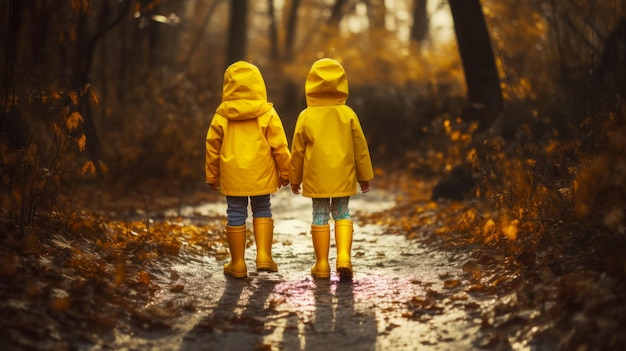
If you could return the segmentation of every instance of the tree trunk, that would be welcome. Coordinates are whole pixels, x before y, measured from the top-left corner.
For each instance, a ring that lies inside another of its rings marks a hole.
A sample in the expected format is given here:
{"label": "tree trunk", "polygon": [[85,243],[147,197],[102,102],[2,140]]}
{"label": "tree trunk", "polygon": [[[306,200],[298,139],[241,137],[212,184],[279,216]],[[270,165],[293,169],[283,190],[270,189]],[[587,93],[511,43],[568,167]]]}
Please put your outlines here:
{"label": "tree trunk", "polygon": [[594,73],[592,84],[592,95],[594,104],[598,104],[603,103],[613,107],[617,99],[626,100],[626,18],[622,18],[617,25],[610,33],[604,44],[604,49],[598,66]]}
{"label": "tree trunk", "polygon": [[296,35],[297,23],[297,17],[298,11],[300,4],[300,0],[292,0],[291,5],[289,9],[289,13],[287,23],[285,43],[285,61],[291,61],[293,57],[293,48],[294,40]]}
{"label": "tree trunk", "polygon": [[237,61],[246,59],[247,20],[248,0],[232,0],[230,14],[229,33],[227,50],[226,65],[227,66]]}
{"label": "tree trunk", "polygon": [[413,11],[413,23],[411,29],[411,34],[410,39],[420,44],[424,41],[428,32],[429,21],[427,14],[427,0],[415,0]]}
{"label": "tree trunk", "polygon": [[218,0],[214,0],[211,4],[207,12],[197,30],[197,32],[192,42],[188,52],[179,68],[179,72],[176,77],[171,83],[166,86],[168,90],[172,89],[185,79],[187,74],[187,70],[193,56],[197,50],[200,44],[212,17],[215,12],[215,10],[220,1]]}
{"label": "tree trunk", "polygon": [[479,0],[448,0],[451,9],[458,46],[465,76],[468,98],[468,105],[463,115],[469,119],[478,121],[481,129],[487,127],[503,109],[503,101],[499,78],[489,36],[481,6]]}
{"label": "tree trunk", "polygon": [[[105,33],[120,23],[130,9],[131,5],[131,0],[125,0],[118,5],[117,14],[110,21],[111,15],[107,2],[103,3],[98,21],[96,30],[90,33],[87,13],[79,14],[77,29],[78,35],[76,39],[75,52],[76,71],[72,77],[70,83],[71,89],[81,89],[89,83],[95,49],[96,45]],[[98,174],[102,174],[99,166],[100,156],[100,143],[97,135],[91,105],[90,94],[81,94],[78,106],[78,112],[84,117],[84,131],[86,138],[86,142],[85,149],[90,160],[93,162]]]}
{"label": "tree trunk", "polygon": [[268,14],[270,19],[269,30],[270,53],[270,57],[273,62],[277,61],[279,57],[278,36],[275,13],[274,0],[269,0],[269,5]]}
{"label": "tree trunk", "polygon": [[[159,42],[162,37],[163,32],[161,28],[163,24],[155,21],[150,21],[146,29],[145,29],[148,33],[148,59],[150,70],[154,71],[159,69],[159,68],[163,63],[162,56],[165,54],[163,48],[159,46]],[[156,14],[160,14],[160,7],[159,3],[155,3],[151,12]]]}
{"label": "tree trunk", "polygon": [[384,0],[366,0],[367,12],[368,17],[370,30],[380,30],[385,29],[385,22],[386,10]]}
{"label": "tree trunk", "polygon": [[17,110],[18,106],[13,103],[13,96],[16,91],[15,80],[15,71],[17,48],[16,39],[18,36],[20,24],[23,14],[24,2],[20,0],[8,0],[0,3],[0,7],[2,15],[2,37],[4,44],[1,53],[4,62],[2,76],[5,88],[3,94],[0,106],[4,106],[0,112],[0,140],[6,145],[14,150],[22,148],[26,146],[26,135],[23,123]]}
{"label": "tree trunk", "polygon": [[344,5],[349,1],[345,0],[336,0],[335,4],[332,9],[331,15],[328,19],[327,24],[329,28],[338,29],[339,29],[339,26],[340,22],[344,15],[343,10]]}

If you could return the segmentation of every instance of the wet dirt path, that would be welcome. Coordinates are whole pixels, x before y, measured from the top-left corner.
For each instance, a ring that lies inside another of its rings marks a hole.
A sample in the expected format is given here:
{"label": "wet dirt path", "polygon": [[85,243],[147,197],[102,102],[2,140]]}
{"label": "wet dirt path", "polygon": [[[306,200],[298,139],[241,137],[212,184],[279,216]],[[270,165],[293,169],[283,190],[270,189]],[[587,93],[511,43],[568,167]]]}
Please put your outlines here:
{"label": "wet dirt path", "polygon": [[[351,282],[340,281],[334,274],[329,281],[310,277],[310,267],[315,261],[309,233],[311,206],[310,199],[292,194],[284,187],[271,198],[275,223],[274,258],[280,268],[278,273],[255,272],[255,245],[246,250],[249,278],[235,279],[224,276],[222,267],[226,260],[181,253],[180,262],[160,272],[155,278],[170,283],[174,278],[185,290],[161,290],[146,309],[162,310],[164,315],[163,325],[138,330],[127,325],[118,326],[112,348],[117,349],[203,350],[413,350],[471,349],[476,347],[480,320],[471,316],[471,311],[478,304],[463,291],[463,287],[445,283],[461,279],[461,259],[423,246],[400,235],[386,233],[384,228],[373,225],[360,226],[358,214],[378,211],[394,207],[393,195],[378,190],[354,196],[349,203],[355,226],[352,255],[355,277]],[[184,212],[210,216],[225,213],[225,202],[185,209]],[[330,260],[334,267],[335,247],[331,239]]]}

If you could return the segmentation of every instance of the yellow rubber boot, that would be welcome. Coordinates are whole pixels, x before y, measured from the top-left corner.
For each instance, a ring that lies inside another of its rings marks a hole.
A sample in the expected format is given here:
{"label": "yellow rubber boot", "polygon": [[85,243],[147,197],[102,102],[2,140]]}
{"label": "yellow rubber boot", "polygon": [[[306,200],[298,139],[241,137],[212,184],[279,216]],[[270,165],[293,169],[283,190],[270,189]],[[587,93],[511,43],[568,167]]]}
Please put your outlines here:
{"label": "yellow rubber boot", "polygon": [[330,268],[328,260],[330,241],[330,226],[327,224],[319,226],[312,225],[311,230],[313,245],[315,251],[316,261],[315,265],[311,269],[311,274],[316,278],[330,278]]}
{"label": "yellow rubber boot", "polygon": [[335,238],[337,253],[336,268],[340,278],[353,278],[353,273],[351,261],[351,250],[353,235],[353,222],[350,220],[337,220],[335,223]]}
{"label": "yellow rubber boot", "polygon": [[224,273],[236,278],[243,278],[247,277],[247,268],[244,257],[245,257],[246,239],[246,224],[239,226],[226,226],[226,233],[228,245],[231,256],[231,262],[224,265]]}
{"label": "yellow rubber boot", "polygon": [[257,271],[277,272],[278,270],[277,265],[272,258],[271,250],[273,241],[273,227],[274,223],[272,218],[253,218],[253,224],[254,234],[257,251],[256,264]]}

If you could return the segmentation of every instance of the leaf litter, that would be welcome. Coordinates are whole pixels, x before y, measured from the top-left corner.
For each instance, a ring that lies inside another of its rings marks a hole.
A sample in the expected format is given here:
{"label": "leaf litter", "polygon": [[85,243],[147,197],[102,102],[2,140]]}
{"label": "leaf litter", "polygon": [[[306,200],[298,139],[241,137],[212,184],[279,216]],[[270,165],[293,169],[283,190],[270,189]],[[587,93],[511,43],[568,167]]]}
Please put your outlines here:
{"label": "leaf litter", "polygon": [[[107,344],[110,340],[110,333],[124,319],[145,328],[171,328],[165,320],[180,313],[178,307],[145,306],[160,290],[167,289],[176,292],[184,291],[184,286],[166,281],[156,275],[163,263],[173,262],[179,254],[183,245],[187,251],[205,255],[223,256],[227,254],[224,238],[219,235],[207,235],[207,233],[219,233],[222,223],[220,219],[201,224],[185,224],[179,217],[148,224],[142,220],[109,220],[94,212],[86,212],[67,218],[40,218],[38,226],[30,228],[23,238],[13,235],[5,235],[0,250],[0,272],[2,291],[0,311],[3,315],[0,339],[20,347],[36,349],[68,349],[83,344]],[[63,228],[58,232],[50,232],[50,228]]]}
{"label": "leaf litter", "polygon": [[[460,320],[480,326],[471,345],[485,349],[528,349],[539,348],[570,349],[577,345],[591,350],[617,347],[626,343],[621,332],[624,326],[624,279],[618,274],[620,261],[610,256],[603,262],[593,256],[609,248],[591,244],[585,254],[553,243],[530,252],[517,248],[509,237],[491,238],[491,232],[477,238],[475,233],[457,231],[458,219],[476,212],[481,205],[471,201],[431,201],[428,197],[434,183],[414,179],[411,175],[400,172],[382,175],[399,187],[393,209],[356,214],[360,222],[384,227],[387,233],[406,236],[409,244],[447,252],[448,261],[457,263],[462,275],[439,273],[439,282],[414,280],[409,283],[423,288],[424,293],[406,298],[402,307],[394,303],[378,306],[387,313],[398,311],[404,320],[431,323],[439,324],[418,337],[422,346],[444,345],[459,337],[446,328],[446,320]],[[43,218],[22,237],[5,235],[0,251],[0,272],[2,291],[0,310],[3,314],[1,338],[21,347],[36,349],[64,349],[90,345],[114,345],[113,331],[118,330],[133,333],[143,330],[174,330],[178,319],[185,313],[196,310],[193,300],[180,303],[153,304],[160,293],[185,294],[187,289],[175,265],[209,256],[219,258],[229,257],[223,229],[224,217],[200,219],[166,216],[145,220],[140,213],[127,218],[86,211],[68,218]],[[257,328],[259,321],[240,316],[218,323],[209,319],[201,322],[207,327],[223,333],[237,326]],[[293,317],[293,312],[283,310],[289,295],[270,298],[267,308],[270,313],[257,318],[268,320]],[[404,324],[391,317],[379,336],[391,335]],[[355,246],[355,258],[367,255]],[[375,256],[384,259],[386,252],[375,252]],[[306,283],[301,289],[311,289]]]}
{"label": "leaf litter", "polygon": [[612,238],[607,245],[606,239],[590,240],[585,244],[567,240],[560,242],[549,241],[551,237],[570,239],[578,238],[563,231],[575,228],[555,222],[547,231],[543,245],[530,245],[518,236],[525,228],[517,222],[511,222],[500,230],[496,229],[492,219],[486,219],[486,225],[479,231],[467,230],[467,226],[459,225],[468,214],[476,216],[477,210],[487,206],[475,200],[457,202],[444,200],[433,203],[427,196],[429,183],[420,183],[427,188],[420,188],[415,181],[403,181],[411,175],[396,176],[401,189],[397,207],[374,214],[367,219],[373,223],[385,223],[389,231],[402,234],[423,244],[449,252],[453,255],[466,255],[462,266],[463,274],[461,279],[452,279],[446,274],[440,276],[444,289],[453,289],[454,295],[444,296],[431,290],[424,296],[415,296],[409,303],[410,313],[404,314],[408,318],[422,320],[426,316],[442,312],[444,304],[452,302],[463,305],[469,317],[481,322],[481,326],[475,346],[486,349],[620,349],[626,346],[626,336],[620,330],[626,327],[626,300],[622,293],[626,287],[626,262],[620,256],[625,247],[623,238]]}

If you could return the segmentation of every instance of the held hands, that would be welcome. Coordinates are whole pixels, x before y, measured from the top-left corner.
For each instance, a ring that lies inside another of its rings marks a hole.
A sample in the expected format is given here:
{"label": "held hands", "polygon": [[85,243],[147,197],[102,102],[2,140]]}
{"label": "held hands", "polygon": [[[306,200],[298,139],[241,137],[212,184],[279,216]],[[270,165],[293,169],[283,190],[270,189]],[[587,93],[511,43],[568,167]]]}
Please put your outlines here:
{"label": "held hands", "polygon": [[291,184],[291,188],[293,193],[295,194],[299,194],[300,190],[300,184]]}
{"label": "held hands", "polygon": [[360,187],[363,193],[366,193],[370,191],[370,182],[368,181],[359,181]]}
{"label": "held hands", "polygon": [[[359,181],[360,188],[363,193],[366,193],[370,191],[370,182],[368,181]],[[294,194],[299,194],[300,192],[300,184],[291,184],[291,189]],[[214,184],[209,184],[209,185],[212,190],[219,191],[220,189],[219,183],[212,183]],[[284,179],[280,179],[280,185],[281,187],[289,185],[289,181]]]}
{"label": "held hands", "polygon": [[[360,186],[363,193],[366,193],[370,191],[370,182],[368,181],[359,181]],[[291,184],[291,188],[293,193],[295,194],[299,194],[300,192],[300,184]]]}

